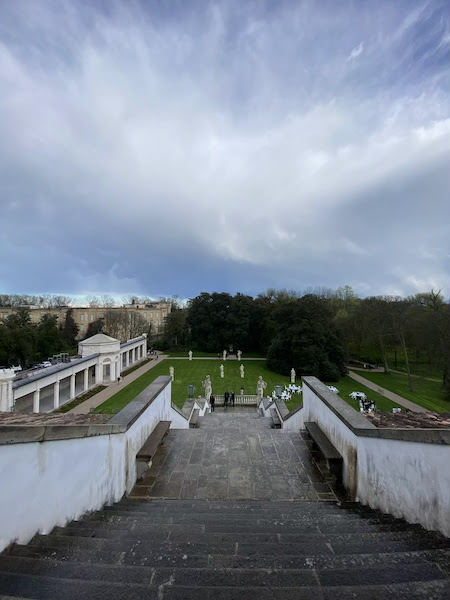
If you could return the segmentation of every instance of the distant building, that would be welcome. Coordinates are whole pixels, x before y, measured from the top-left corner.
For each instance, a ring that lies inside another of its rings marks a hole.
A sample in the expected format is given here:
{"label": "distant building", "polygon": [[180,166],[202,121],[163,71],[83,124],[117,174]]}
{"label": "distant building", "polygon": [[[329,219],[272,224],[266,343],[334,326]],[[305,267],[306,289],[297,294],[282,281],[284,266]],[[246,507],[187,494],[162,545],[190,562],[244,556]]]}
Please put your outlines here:
{"label": "distant building", "polygon": [[[119,313],[125,310],[131,320],[133,315],[140,315],[148,327],[152,324],[152,332],[156,335],[162,332],[164,321],[167,316],[171,311],[171,302],[159,302],[144,304],[133,301],[131,304],[125,304],[124,306],[107,308],[99,307],[73,307],[65,306],[46,309],[33,306],[24,306],[29,310],[32,323],[39,323],[42,317],[46,314],[56,315],[59,323],[64,323],[67,311],[72,307],[74,320],[79,329],[78,339],[85,337],[89,324],[99,319],[105,319],[106,313]],[[0,322],[5,320],[18,309],[14,307],[0,307]],[[126,339],[125,335],[121,338]]]}

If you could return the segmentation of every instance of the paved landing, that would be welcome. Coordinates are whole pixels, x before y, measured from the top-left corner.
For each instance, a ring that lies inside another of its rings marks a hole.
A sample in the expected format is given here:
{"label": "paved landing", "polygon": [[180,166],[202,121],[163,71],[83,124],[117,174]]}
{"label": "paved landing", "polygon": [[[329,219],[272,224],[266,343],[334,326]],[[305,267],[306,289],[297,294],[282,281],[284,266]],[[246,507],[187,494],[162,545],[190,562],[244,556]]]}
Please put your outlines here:
{"label": "paved landing", "polygon": [[310,442],[304,433],[270,429],[271,420],[258,416],[255,409],[237,407],[224,409],[217,408],[216,412],[199,419],[199,429],[183,430],[171,430],[160,447],[146,476],[133,490],[132,495],[147,498],[164,498],[226,500],[238,499],[259,500],[337,500],[327,479],[315,462],[310,451]]}

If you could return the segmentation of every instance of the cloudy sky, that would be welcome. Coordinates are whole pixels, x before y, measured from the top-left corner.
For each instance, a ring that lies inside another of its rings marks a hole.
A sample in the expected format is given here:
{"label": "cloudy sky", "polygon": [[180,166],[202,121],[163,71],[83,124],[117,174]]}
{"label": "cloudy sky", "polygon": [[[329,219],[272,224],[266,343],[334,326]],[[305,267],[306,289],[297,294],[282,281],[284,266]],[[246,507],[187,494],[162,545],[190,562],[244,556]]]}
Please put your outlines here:
{"label": "cloudy sky", "polygon": [[361,295],[388,293],[408,294],[440,287],[449,297],[450,231],[450,21],[446,0],[245,0],[202,1],[174,0],[0,0],[0,291],[12,293],[119,294],[131,293],[191,297],[202,291],[240,291],[253,294],[270,287],[351,286]]}

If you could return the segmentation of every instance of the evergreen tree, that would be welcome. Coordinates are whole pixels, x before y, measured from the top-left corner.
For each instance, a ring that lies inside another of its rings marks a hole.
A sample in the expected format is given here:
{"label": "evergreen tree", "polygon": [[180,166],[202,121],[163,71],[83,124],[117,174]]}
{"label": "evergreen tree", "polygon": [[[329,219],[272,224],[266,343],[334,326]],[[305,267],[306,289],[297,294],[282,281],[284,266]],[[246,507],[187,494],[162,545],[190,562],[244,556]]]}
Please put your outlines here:
{"label": "evergreen tree", "polygon": [[37,345],[36,345],[38,357],[41,359],[46,359],[57,353],[61,352],[61,350],[63,343],[60,330],[57,325],[57,316],[49,314],[44,314],[41,319],[41,321],[37,329]]}
{"label": "evergreen tree", "polygon": [[76,344],[76,338],[78,334],[79,330],[78,326],[75,322],[73,314],[73,309],[71,308],[67,310],[64,323],[62,327],[61,335],[63,340],[67,346],[72,347]]}

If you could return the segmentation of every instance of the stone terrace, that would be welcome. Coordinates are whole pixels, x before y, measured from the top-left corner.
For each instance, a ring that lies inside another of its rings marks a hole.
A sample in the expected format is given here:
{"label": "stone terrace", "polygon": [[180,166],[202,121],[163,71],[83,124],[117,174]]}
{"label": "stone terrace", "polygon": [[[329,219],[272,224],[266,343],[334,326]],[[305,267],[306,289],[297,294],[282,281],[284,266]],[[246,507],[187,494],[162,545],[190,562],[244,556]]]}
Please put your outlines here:
{"label": "stone terrace", "polygon": [[305,433],[270,429],[271,419],[259,417],[254,408],[228,407],[199,419],[199,429],[181,430],[171,430],[155,457],[152,467],[145,477],[132,492],[133,496],[151,498],[213,499],[220,500],[230,499],[267,500],[337,500],[326,477],[322,472],[311,455],[310,446]]}

